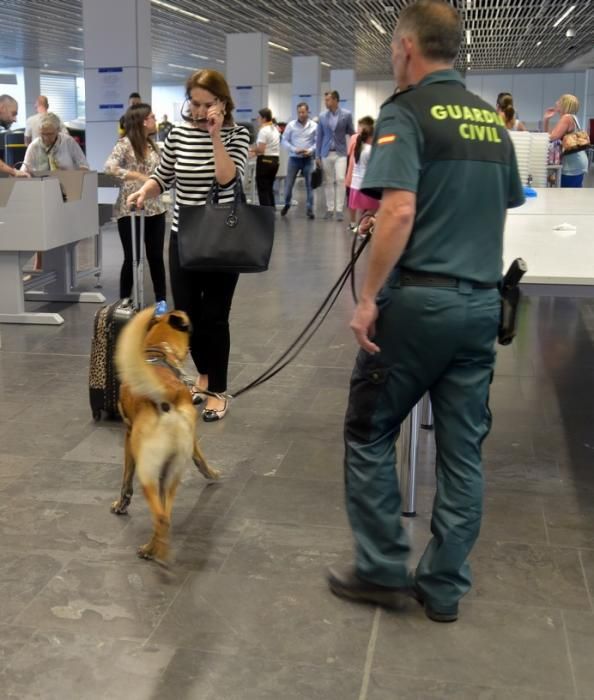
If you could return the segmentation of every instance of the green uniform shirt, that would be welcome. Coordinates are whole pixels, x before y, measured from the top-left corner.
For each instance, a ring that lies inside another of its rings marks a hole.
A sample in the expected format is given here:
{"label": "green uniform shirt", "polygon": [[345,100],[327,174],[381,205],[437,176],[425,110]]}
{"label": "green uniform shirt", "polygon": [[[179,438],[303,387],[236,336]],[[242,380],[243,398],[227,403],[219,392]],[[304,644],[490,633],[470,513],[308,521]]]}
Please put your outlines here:
{"label": "green uniform shirt", "polygon": [[466,90],[461,76],[455,70],[443,70],[429,74],[415,87],[393,96],[382,105],[375,132],[373,148],[363,184],[364,191],[379,196],[384,189],[402,189],[416,193],[416,215],[409,243],[398,264],[412,270],[446,275],[478,282],[497,282],[502,275],[503,237],[506,209],[523,205],[524,196],[513,145],[502,120],[486,102]]}

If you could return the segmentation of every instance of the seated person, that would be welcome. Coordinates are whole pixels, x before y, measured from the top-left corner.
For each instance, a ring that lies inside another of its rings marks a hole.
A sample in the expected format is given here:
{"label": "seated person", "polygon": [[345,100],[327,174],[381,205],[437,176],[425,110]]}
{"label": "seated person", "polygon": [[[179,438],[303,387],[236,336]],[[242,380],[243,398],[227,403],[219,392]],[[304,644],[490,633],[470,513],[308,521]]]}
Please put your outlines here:
{"label": "seated person", "polygon": [[62,169],[89,169],[88,163],[82,150],[76,141],[69,135],[61,132],[61,122],[58,116],[48,111],[42,118],[40,122],[40,136],[33,140],[27,148],[24,161],[21,169],[29,173]]}

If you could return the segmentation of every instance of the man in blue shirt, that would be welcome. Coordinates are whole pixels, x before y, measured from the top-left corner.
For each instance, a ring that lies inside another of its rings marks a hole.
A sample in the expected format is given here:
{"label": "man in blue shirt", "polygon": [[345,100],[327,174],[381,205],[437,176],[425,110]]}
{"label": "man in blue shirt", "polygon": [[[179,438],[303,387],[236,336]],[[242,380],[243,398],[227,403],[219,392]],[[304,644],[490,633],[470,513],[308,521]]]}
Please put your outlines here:
{"label": "man in blue shirt", "polygon": [[353,124],[352,113],[339,107],[339,92],[335,91],[325,93],[325,104],[328,110],[320,115],[317,135],[316,150],[316,155],[319,164],[323,165],[326,202],[327,209],[325,219],[332,219],[336,210],[336,221],[342,221],[344,217],[343,212],[345,197],[345,178],[347,166],[347,157],[348,137],[355,133]]}
{"label": "man in blue shirt", "polygon": [[309,118],[309,108],[306,102],[302,102],[297,105],[297,120],[290,121],[283,134],[282,145],[288,148],[290,154],[285,187],[285,204],[281,212],[281,216],[285,217],[291,205],[293,187],[297,174],[301,172],[305,180],[307,196],[306,206],[308,219],[314,219],[313,206],[313,190],[311,184],[311,179],[314,163],[317,124]]}

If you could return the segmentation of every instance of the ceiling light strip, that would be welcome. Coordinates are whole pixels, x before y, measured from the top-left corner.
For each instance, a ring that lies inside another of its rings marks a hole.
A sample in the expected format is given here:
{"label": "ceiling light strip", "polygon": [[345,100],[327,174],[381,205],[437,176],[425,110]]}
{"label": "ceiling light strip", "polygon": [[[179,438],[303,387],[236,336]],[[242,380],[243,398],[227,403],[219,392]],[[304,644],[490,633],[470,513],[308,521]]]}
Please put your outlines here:
{"label": "ceiling light strip", "polygon": [[384,35],[386,34],[386,30],[385,29],[376,19],[372,18],[370,20],[370,24],[372,24],[380,33],[380,34]]}
{"label": "ceiling light strip", "polygon": [[575,8],[575,5],[571,5],[566,11],[566,12],[561,15],[553,25],[553,27],[557,27],[561,22],[568,17]]}
{"label": "ceiling light strip", "polygon": [[210,19],[184,9],[175,5],[169,3],[162,0],[150,0],[153,4],[176,13],[195,19],[201,22],[206,23],[210,22]]}
{"label": "ceiling light strip", "polygon": [[284,46],[271,41],[268,41],[268,45],[271,47],[276,48],[283,51],[288,52],[290,51],[290,49]]}

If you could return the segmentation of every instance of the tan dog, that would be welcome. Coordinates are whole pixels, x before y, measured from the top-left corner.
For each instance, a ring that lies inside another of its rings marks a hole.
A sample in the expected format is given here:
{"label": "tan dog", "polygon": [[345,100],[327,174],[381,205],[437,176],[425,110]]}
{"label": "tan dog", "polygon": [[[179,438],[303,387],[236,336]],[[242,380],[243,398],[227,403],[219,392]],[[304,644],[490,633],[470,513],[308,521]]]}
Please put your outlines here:
{"label": "tan dog", "polygon": [[126,425],[124,474],[120,498],[111,505],[112,513],[125,514],[133,493],[132,482],[136,470],[152,515],[154,528],[152,539],[138,550],[139,556],[165,563],[168,557],[170,520],[175,494],[185,467],[192,459],[205,478],[218,479],[219,471],[210,468],[201,452],[196,439],[196,413],[188,386],[182,380],[181,366],[189,351],[190,322],[185,312],[173,311],[155,319],[153,306],[140,312],[124,327],[118,340],[115,361],[122,382],[119,401],[120,412]]}

